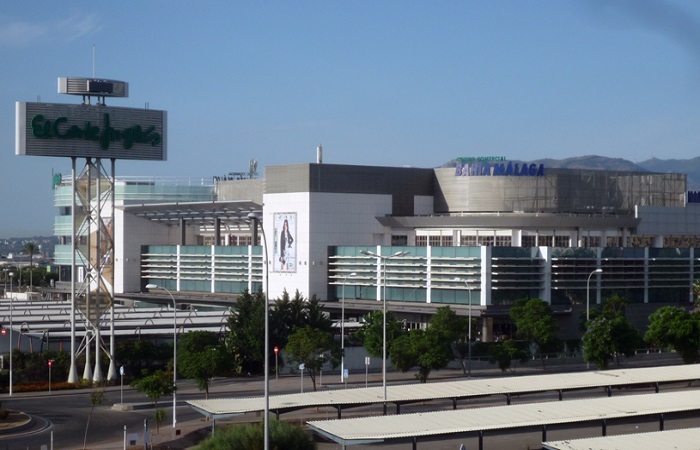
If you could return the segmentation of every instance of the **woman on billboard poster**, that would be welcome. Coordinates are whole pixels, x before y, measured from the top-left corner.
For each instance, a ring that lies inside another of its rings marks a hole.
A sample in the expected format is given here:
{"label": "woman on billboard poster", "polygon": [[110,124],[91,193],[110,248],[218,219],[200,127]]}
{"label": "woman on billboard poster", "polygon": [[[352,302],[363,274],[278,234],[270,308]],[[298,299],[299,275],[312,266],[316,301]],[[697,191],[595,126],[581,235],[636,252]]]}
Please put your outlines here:
{"label": "woman on billboard poster", "polygon": [[275,235],[276,239],[274,263],[274,270],[282,272],[295,272],[295,245],[294,247],[296,224],[296,215],[293,213],[275,213]]}

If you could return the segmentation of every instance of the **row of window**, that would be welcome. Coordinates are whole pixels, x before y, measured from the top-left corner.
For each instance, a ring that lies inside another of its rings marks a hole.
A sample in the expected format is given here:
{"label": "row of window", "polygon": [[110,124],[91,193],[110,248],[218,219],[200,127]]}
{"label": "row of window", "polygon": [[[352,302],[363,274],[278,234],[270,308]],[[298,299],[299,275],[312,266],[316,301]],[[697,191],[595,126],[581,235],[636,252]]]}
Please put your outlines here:
{"label": "row of window", "polygon": [[[522,236],[520,247],[570,247],[572,243],[570,236],[534,235]],[[508,247],[512,246],[512,236],[488,236],[462,235],[459,241],[459,246],[485,246]],[[630,236],[625,239],[620,236],[609,236],[604,239],[605,247],[652,247],[655,240],[653,236]],[[415,246],[420,247],[450,247],[455,245],[453,235],[418,235],[415,242]],[[674,236],[664,238],[663,246],[667,248],[700,248],[700,236]],[[599,236],[582,236],[580,248],[595,248],[603,246],[603,239]],[[408,239],[404,234],[400,236],[392,236],[392,245],[407,245]]]}
{"label": "row of window", "polygon": [[[462,236],[460,239],[460,246],[468,246],[472,247],[483,246],[491,246],[510,247],[512,244],[512,238],[509,236]],[[449,247],[454,245],[454,240],[452,236],[446,235],[437,235],[435,236],[416,236],[416,241],[415,246],[420,247],[425,247],[429,245],[432,247]]]}
{"label": "row of window", "polygon": [[[609,247],[652,247],[654,243],[654,236],[628,236],[626,240],[619,236],[609,236],[605,238],[605,245],[601,245],[603,240],[600,236],[582,236],[580,247],[586,248]],[[474,235],[462,235],[459,239],[459,246],[475,247],[482,246],[512,247],[512,236]],[[572,243],[570,236],[542,235],[526,235],[521,238],[521,247],[570,247]],[[455,246],[454,237],[450,235],[418,235],[415,239],[415,246],[420,247],[450,247]],[[677,237],[665,237],[663,246],[669,248],[700,248],[700,236],[681,236]],[[243,246],[252,245],[252,236],[247,235],[228,235],[228,246]],[[217,243],[215,237],[211,235],[201,235],[199,239],[198,245],[226,245],[226,238],[222,236],[221,241]],[[392,246],[408,246],[408,235],[392,235]]]}
{"label": "row of window", "polygon": [[[228,246],[245,246],[252,245],[252,237],[249,235],[229,235],[228,237],[229,241]],[[197,244],[200,245],[210,246],[211,245],[222,246],[226,245],[226,238],[223,236],[221,236],[220,240],[217,244],[215,236],[211,235],[204,235],[200,237],[200,242]]]}

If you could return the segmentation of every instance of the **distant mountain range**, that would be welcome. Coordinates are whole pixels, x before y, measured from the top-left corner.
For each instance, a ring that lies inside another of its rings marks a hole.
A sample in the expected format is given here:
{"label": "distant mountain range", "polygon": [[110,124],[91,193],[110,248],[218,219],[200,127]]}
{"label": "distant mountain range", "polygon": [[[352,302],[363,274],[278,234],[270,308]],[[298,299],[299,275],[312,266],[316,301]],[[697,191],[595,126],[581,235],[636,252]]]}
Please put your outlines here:
{"label": "distant mountain range", "polygon": [[665,160],[654,158],[644,161],[636,163],[620,158],[611,158],[600,156],[592,155],[558,160],[552,159],[545,159],[532,162],[539,162],[545,164],[545,167],[578,168],[632,171],[645,171],[665,173],[682,173],[687,175],[688,185],[688,190],[698,190],[700,187],[700,157],[689,159],[671,159]]}
{"label": "distant mountain range", "polygon": [[[529,161],[527,162],[542,164],[550,168],[592,169],[597,170],[643,171],[666,173],[683,173],[687,175],[688,187],[689,190],[700,190],[700,157],[689,159],[673,159],[665,160],[654,158],[642,162],[636,163],[620,158],[612,158],[594,155],[585,156],[561,159],[542,159]],[[442,166],[453,166],[455,161],[453,161]]]}

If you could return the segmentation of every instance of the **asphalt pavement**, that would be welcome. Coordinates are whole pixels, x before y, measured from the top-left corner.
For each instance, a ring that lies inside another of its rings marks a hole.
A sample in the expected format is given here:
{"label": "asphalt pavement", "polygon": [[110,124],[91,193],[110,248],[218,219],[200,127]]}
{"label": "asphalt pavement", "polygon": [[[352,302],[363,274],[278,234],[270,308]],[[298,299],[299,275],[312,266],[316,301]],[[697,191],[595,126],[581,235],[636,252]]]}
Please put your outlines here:
{"label": "asphalt pavement", "polygon": [[[156,433],[152,417],[154,408],[146,396],[128,387],[114,386],[106,388],[106,403],[91,410],[89,390],[73,391],[55,391],[50,395],[43,393],[14,394],[12,398],[2,397],[2,408],[21,410],[32,419],[30,425],[24,424],[16,430],[0,426],[0,450],[21,450],[82,449],[85,439],[90,450],[144,449],[143,435],[147,427],[153,448],[186,449],[194,448],[201,439],[210,433],[212,423],[185,404],[187,400],[202,399],[204,395],[191,380],[178,380],[177,426],[172,425],[172,397],[161,399],[159,406],[166,411],[166,421]],[[490,364],[472,364],[471,377],[499,377],[586,370],[585,364],[580,361],[551,359],[543,371],[540,361],[533,361],[512,373],[504,374]],[[262,376],[242,378],[216,378],[211,384],[209,398],[226,398],[262,396],[264,385]],[[301,392],[302,376],[296,374],[270,378],[270,395]],[[311,419],[335,419],[335,410],[328,408],[314,408],[282,415],[282,419],[302,424]],[[680,360],[672,354],[630,358],[623,362],[623,367],[634,367],[679,364]],[[382,385],[382,372],[351,373],[346,388]],[[317,390],[345,389],[337,372],[317,377]],[[460,368],[432,372],[429,382],[462,379],[466,377]],[[518,448],[528,441],[514,433],[505,433],[499,446],[490,445],[486,448]],[[417,383],[414,371],[407,373],[389,371],[386,378],[389,384]],[[461,440],[436,440],[426,447],[432,450],[445,449],[459,449]],[[217,427],[232,423],[261,421],[261,414],[249,414],[216,423]],[[382,405],[373,405],[343,415],[382,415]],[[376,448],[388,449],[412,448],[405,443],[359,447],[365,450]],[[319,450],[340,449],[338,444],[320,440]],[[303,378],[305,393],[314,390],[310,379],[306,374]],[[469,406],[486,406],[502,399],[486,399],[483,403]],[[440,409],[441,405],[431,404],[425,408]],[[445,404],[443,409],[451,409],[451,404]],[[535,432],[533,442],[539,438]]]}

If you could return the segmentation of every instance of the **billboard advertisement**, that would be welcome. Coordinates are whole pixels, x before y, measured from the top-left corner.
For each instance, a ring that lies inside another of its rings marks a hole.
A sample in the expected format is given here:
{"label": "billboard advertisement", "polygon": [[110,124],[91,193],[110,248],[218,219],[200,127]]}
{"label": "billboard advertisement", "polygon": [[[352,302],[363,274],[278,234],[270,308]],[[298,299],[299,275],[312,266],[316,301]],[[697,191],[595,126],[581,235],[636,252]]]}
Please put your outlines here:
{"label": "billboard advertisement", "polygon": [[274,245],[273,268],[273,272],[296,272],[296,232],[297,226],[296,217],[296,213],[274,213]]}
{"label": "billboard advertisement", "polygon": [[167,159],[167,112],[158,110],[112,107],[101,105],[86,105],[16,102],[16,155],[68,157],[143,160],[163,161]]}

